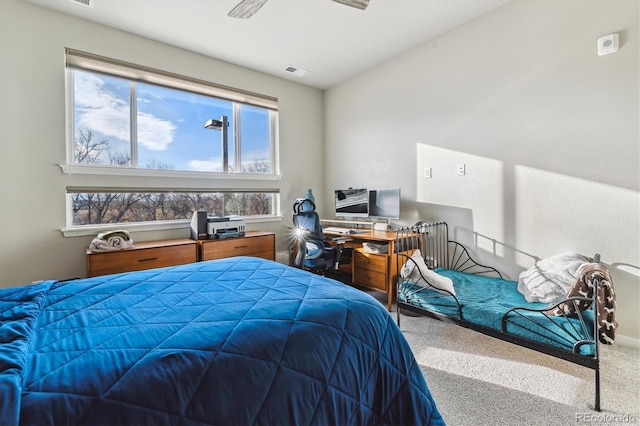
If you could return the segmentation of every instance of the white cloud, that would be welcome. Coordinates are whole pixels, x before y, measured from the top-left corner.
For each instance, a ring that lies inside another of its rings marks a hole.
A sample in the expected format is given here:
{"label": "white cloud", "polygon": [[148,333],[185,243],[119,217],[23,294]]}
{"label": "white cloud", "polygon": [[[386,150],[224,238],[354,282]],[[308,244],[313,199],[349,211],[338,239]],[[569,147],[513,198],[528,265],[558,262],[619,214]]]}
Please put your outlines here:
{"label": "white cloud", "polygon": [[[78,125],[106,135],[127,141],[130,137],[130,127],[129,106],[128,102],[118,98],[111,93],[103,90],[104,81],[95,75],[84,73],[76,73],[75,84],[75,98],[78,116]],[[151,150],[158,151],[165,150],[173,141],[176,126],[170,121],[158,118],[150,114],[139,113],[137,125],[138,129],[138,143]]]}
{"label": "white cloud", "polygon": [[189,163],[190,169],[196,171],[209,172],[222,171],[222,164],[220,159],[212,159],[210,160],[190,160]]}
{"label": "white cloud", "polygon": [[149,114],[141,113],[139,111],[137,123],[138,137],[138,143],[153,151],[161,151],[166,149],[169,144],[173,142],[173,137],[176,127],[172,122],[159,119]]}

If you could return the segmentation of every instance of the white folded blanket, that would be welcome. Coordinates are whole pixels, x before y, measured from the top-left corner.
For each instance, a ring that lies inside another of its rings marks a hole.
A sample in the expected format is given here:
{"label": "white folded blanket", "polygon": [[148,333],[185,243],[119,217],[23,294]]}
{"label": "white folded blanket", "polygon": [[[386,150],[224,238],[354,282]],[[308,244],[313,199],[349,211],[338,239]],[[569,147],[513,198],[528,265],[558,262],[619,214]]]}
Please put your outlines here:
{"label": "white folded blanket", "polygon": [[587,257],[574,253],[565,253],[538,261],[534,266],[520,273],[518,280],[518,291],[523,294],[528,302],[556,303],[563,300],[564,296],[574,285],[578,278],[577,271],[579,267],[589,261]]}
{"label": "white folded blanket", "polygon": [[105,239],[99,238],[94,238],[91,243],[89,247],[91,251],[101,252],[102,251],[110,251],[121,250],[129,248],[133,246],[133,241],[130,239],[126,239],[118,235],[110,236]]}

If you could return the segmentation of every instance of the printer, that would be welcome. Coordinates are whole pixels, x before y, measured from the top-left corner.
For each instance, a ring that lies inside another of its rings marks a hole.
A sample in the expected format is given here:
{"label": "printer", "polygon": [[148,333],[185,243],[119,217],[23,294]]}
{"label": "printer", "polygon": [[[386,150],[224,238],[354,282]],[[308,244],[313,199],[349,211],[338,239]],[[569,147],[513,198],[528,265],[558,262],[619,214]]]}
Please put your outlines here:
{"label": "printer", "polygon": [[191,239],[197,240],[216,239],[243,237],[245,234],[246,224],[244,220],[237,216],[208,216],[207,211],[195,211],[192,217],[190,228],[191,234]]}
{"label": "printer", "polygon": [[240,237],[244,236],[246,226],[245,221],[236,216],[223,216],[219,217],[217,216],[211,217],[207,217],[207,232],[209,239],[216,239]]}

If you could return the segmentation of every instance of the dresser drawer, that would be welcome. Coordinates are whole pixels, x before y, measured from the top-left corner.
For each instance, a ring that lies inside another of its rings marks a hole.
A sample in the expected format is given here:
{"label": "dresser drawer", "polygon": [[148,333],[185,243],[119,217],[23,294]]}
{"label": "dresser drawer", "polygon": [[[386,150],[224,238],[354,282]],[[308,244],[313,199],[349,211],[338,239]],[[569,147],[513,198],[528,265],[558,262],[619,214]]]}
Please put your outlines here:
{"label": "dresser drawer", "polygon": [[197,261],[197,246],[194,241],[186,240],[188,242],[183,243],[179,243],[172,241],[162,242],[146,243],[140,243],[140,247],[126,250],[109,252],[87,252],[87,273],[89,277],[115,273],[135,271],[168,266],[172,266],[195,262]]}
{"label": "dresser drawer", "polygon": [[275,235],[270,233],[256,235],[248,233],[247,236],[239,238],[233,238],[225,240],[218,240],[200,241],[201,252],[200,253],[200,260],[208,260],[239,256],[252,256],[259,257],[271,260],[275,260]]}

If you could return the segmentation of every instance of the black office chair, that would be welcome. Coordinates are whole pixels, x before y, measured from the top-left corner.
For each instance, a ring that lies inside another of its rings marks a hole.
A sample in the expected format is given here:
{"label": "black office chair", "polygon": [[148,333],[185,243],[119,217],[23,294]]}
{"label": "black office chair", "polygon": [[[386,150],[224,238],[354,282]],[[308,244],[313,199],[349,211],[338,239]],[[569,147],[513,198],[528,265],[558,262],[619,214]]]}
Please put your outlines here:
{"label": "black office chair", "polygon": [[293,266],[300,268],[309,270],[312,272],[325,275],[328,272],[337,271],[339,266],[344,245],[345,242],[352,239],[341,237],[331,239],[335,245],[331,245],[324,237],[319,217],[317,213],[315,204],[311,199],[301,198],[296,200],[293,206],[293,218],[294,230],[297,242],[297,251]]}

